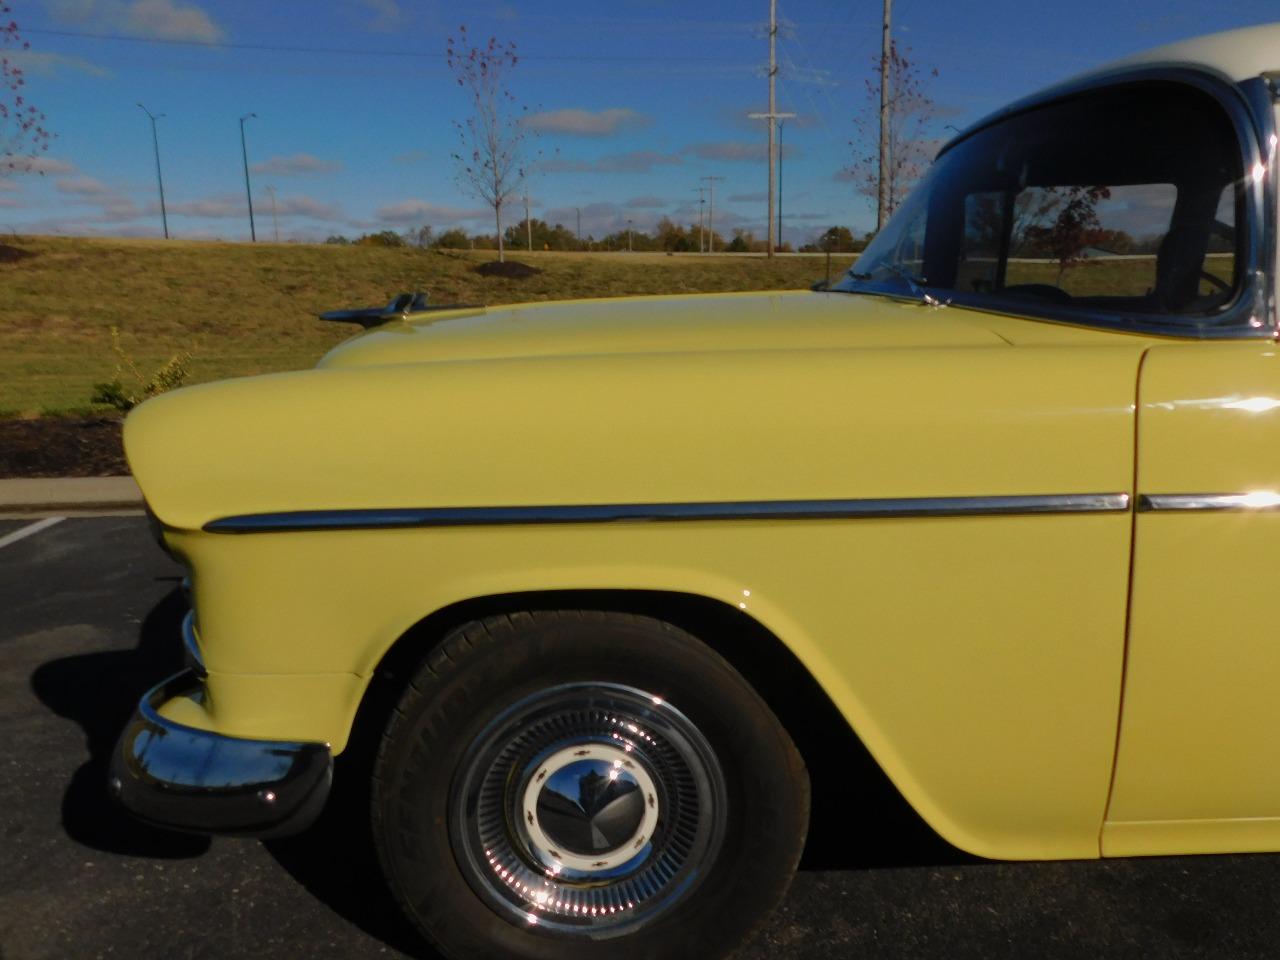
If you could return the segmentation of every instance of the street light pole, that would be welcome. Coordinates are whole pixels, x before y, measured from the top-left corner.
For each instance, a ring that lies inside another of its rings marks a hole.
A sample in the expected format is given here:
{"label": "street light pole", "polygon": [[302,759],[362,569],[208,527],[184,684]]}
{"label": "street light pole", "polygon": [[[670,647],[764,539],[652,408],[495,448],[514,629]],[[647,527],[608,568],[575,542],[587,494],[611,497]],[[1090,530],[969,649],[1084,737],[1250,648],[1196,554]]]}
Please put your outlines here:
{"label": "street light pole", "polygon": [[249,169],[247,161],[247,151],[244,125],[246,120],[257,117],[256,113],[250,113],[239,118],[242,147],[242,155],[247,199],[251,232],[251,242],[256,242],[256,233],[250,183]]}
{"label": "street light pole", "polygon": [[167,215],[161,170],[156,121],[165,114],[153,115],[140,101],[137,105],[146,113],[150,120],[153,134],[153,142],[157,177],[164,235],[165,239],[169,239],[169,234],[167,226]]}

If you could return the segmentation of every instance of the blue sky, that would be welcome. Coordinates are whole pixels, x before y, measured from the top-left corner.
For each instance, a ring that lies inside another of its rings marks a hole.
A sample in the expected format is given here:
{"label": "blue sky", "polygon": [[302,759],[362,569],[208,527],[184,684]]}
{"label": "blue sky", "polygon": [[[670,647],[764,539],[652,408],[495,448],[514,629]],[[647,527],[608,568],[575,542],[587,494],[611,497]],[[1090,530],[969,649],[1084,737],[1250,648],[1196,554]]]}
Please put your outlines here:
{"label": "blue sky", "polygon": [[[29,99],[43,109],[57,137],[37,171],[0,178],[0,229],[67,234],[160,235],[149,121],[136,102],[164,115],[159,128],[170,229],[174,237],[249,239],[237,118],[248,112],[248,146],[260,240],[272,237],[270,186],[275,188],[281,240],[419,226],[491,231],[491,215],[454,177],[455,121],[466,117],[469,107],[443,60],[446,40],[464,22],[473,36],[515,41],[522,58],[512,75],[514,92],[533,116],[542,163],[529,182],[534,215],[575,228],[575,208],[581,210],[583,235],[650,226],[662,215],[696,223],[700,177],[716,174],[716,226],[764,231],[766,176],[763,127],[745,116],[766,106],[767,0],[613,0],[469,0],[464,4],[417,0],[10,0],[32,51],[22,55]],[[1090,0],[1038,5],[1022,0],[897,0],[894,33],[922,65],[939,71],[927,87],[938,107],[932,133],[941,138],[1013,98],[1127,53],[1192,35],[1280,19],[1275,0]],[[880,0],[781,0],[779,107],[800,115],[785,127],[784,218],[786,240],[806,242],[831,223],[868,229],[875,211],[839,173],[851,160],[854,124],[879,41]]]}

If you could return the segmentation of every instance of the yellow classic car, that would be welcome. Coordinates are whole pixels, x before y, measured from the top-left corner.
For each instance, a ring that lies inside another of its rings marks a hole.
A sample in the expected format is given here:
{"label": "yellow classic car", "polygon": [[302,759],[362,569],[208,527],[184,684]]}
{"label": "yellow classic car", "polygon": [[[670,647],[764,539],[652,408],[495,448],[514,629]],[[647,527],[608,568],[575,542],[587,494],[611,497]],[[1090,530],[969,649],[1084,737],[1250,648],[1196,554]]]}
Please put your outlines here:
{"label": "yellow classic car", "polygon": [[[165,548],[189,568],[194,609],[183,628],[191,667],[147,694],[119,743],[110,788],[139,817],[179,829],[267,836],[306,828],[345,775],[367,790],[371,835],[390,888],[418,929],[450,957],[715,957],[733,949],[783,896],[807,838],[810,774],[841,768],[845,757],[803,751],[816,725],[840,717],[912,807],[948,842],[982,857],[1021,859],[1280,850],[1280,645],[1267,571],[1280,567],[1280,354],[1277,350],[1276,162],[1280,24],[1219,35],[1137,56],[1010,106],[958,135],[844,278],[820,291],[568,302],[394,316],[335,349],[314,370],[196,386],[147,402],[127,419],[125,446]],[[854,804],[860,785],[848,781],[823,801]]]}

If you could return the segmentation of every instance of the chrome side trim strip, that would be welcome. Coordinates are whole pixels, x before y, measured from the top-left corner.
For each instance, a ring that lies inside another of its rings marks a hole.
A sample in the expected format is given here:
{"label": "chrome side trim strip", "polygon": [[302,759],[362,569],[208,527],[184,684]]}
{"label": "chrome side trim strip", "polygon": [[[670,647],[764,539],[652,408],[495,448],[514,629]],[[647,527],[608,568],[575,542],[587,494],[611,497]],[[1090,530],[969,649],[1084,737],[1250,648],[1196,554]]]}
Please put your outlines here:
{"label": "chrome side trim strip", "polygon": [[796,519],[856,519],[1090,513],[1127,511],[1130,497],[1125,493],[1077,494],[822,500],[806,500],[492,507],[324,510],[242,515],[217,519],[206,524],[203,530],[214,533],[249,533],[312,530],[489,525],[717,520]]}
{"label": "chrome side trim strip", "polygon": [[1271,492],[1255,492],[1243,494],[1144,494],[1139,496],[1137,507],[1139,512],[1196,511],[1257,511],[1280,510],[1280,494]]}

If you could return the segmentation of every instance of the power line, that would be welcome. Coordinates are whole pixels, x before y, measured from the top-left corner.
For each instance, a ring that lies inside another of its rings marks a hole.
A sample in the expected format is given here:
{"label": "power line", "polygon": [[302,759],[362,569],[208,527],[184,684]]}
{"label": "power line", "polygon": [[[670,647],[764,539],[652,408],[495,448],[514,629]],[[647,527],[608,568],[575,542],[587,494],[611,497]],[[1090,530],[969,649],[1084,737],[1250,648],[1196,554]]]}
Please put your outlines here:
{"label": "power line", "polygon": [[[261,52],[345,55],[383,58],[392,57],[437,60],[446,60],[446,54],[426,51],[396,50],[375,50],[358,48],[310,47],[270,44],[239,43],[134,36],[89,32],[24,28],[24,34],[156,45],[179,46],[224,50],[241,50]],[[731,64],[744,67],[749,65],[742,61],[729,58],[687,56],[675,57],[647,56],[561,55],[534,55],[521,54],[520,59],[534,61],[561,62],[641,62],[697,62]]]}

